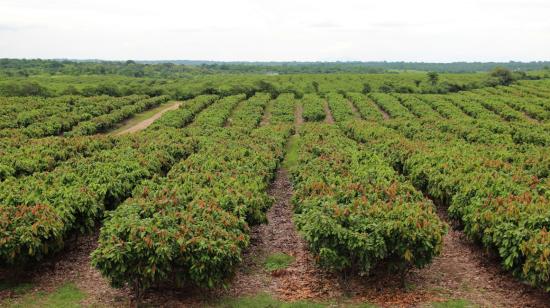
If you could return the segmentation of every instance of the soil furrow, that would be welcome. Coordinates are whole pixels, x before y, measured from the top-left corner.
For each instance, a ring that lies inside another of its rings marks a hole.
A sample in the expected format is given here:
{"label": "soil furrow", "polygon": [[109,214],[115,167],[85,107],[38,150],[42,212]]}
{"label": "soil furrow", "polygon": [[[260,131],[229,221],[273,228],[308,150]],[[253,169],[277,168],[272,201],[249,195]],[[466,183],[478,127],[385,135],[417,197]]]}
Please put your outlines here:
{"label": "soil furrow", "polygon": [[327,101],[324,101],[324,108],[326,116],[325,119],[325,123],[330,124],[334,124],[334,119],[332,115],[332,113],[329,106]]}
{"label": "soil furrow", "polygon": [[361,119],[361,116],[358,110],[355,105],[352,101],[348,99],[347,102],[350,107],[355,118],[360,119]]}

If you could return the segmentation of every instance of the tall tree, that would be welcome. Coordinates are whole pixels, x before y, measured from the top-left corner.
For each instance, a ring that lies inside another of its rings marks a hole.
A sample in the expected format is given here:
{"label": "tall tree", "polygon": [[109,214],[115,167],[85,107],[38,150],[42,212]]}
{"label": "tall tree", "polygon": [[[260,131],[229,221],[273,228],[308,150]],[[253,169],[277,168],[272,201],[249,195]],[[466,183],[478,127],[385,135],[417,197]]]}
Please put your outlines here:
{"label": "tall tree", "polygon": [[434,86],[438,83],[439,79],[439,74],[436,72],[428,72],[427,75],[428,79],[432,86]]}
{"label": "tall tree", "polygon": [[370,84],[368,83],[364,83],[363,86],[362,93],[364,94],[366,94],[370,93],[372,89]]}
{"label": "tall tree", "polygon": [[490,76],[496,79],[500,85],[509,85],[516,80],[515,79],[515,78],[510,70],[502,67],[496,67],[491,71]]}

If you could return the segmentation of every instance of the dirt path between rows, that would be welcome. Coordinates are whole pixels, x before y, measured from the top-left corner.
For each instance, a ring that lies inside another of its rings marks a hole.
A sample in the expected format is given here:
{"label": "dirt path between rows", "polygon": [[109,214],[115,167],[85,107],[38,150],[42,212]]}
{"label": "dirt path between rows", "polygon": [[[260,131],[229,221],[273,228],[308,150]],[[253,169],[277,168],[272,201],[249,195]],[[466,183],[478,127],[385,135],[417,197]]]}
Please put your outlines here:
{"label": "dirt path between rows", "polygon": [[347,101],[351,109],[353,114],[356,119],[361,119],[361,116],[358,110],[355,105],[352,101],[348,99]]}
{"label": "dirt path between rows", "polygon": [[264,126],[268,124],[270,120],[271,116],[271,109],[274,103],[274,101],[272,98],[266,105],[264,109],[264,114],[263,112],[262,118],[259,125],[262,126]]}
{"label": "dirt path between rows", "polygon": [[371,102],[378,110],[382,115],[383,119],[386,120],[390,119],[390,117],[388,113],[384,110],[373,100],[371,100]]}
{"label": "dirt path between rows", "polygon": [[323,105],[326,116],[325,117],[325,123],[330,124],[334,124],[335,122],[331,111],[327,101],[325,100]]}
{"label": "dirt path between rows", "polygon": [[181,106],[182,102],[174,102],[172,103],[167,105],[167,107],[161,110],[149,118],[142,121],[124,130],[117,133],[116,134],[117,136],[136,132],[143,130],[150,126],[153,122],[160,118],[163,114],[169,111],[178,109]]}
{"label": "dirt path between rows", "polygon": [[[281,168],[277,172],[275,179],[270,188],[269,194],[275,198],[275,202],[268,212],[268,223],[263,225],[252,228],[251,237],[251,244],[244,257],[244,262],[233,281],[229,292],[229,296],[243,296],[254,295],[262,292],[270,294],[278,299],[292,301],[302,299],[320,300],[342,296],[338,289],[338,282],[335,276],[318,268],[315,264],[314,258],[309,252],[306,244],[299,235],[292,220],[293,212],[291,203],[292,187],[285,169]],[[283,253],[294,257],[296,259],[287,268],[269,272],[263,267],[265,258],[273,253]]]}
{"label": "dirt path between rows", "polygon": [[511,105],[507,105],[511,108],[520,113],[521,113],[525,120],[531,124],[540,124],[540,121],[537,119],[528,114],[526,111],[523,111],[518,108],[518,109],[515,108]]}
{"label": "dirt path between rows", "polygon": [[533,124],[539,124],[541,123],[540,120],[537,119],[533,117],[526,112],[522,112],[522,113],[529,122]]}
{"label": "dirt path between rows", "polygon": [[389,120],[390,118],[389,114],[384,110],[382,108],[378,107],[378,108],[382,115],[384,120]]}
{"label": "dirt path between rows", "polygon": [[[292,185],[289,179],[287,170],[283,167],[279,167],[276,176],[269,189],[269,194],[276,200],[267,213],[268,223],[252,228],[251,237],[251,244],[244,257],[244,262],[234,280],[230,292],[230,296],[240,296],[253,295],[262,292],[268,293],[276,298],[287,301],[291,301],[307,299],[318,301],[325,299],[341,297],[343,293],[335,274],[320,269],[316,264],[313,256],[309,251],[307,245],[298,233],[293,221],[293,207],[291,202],[292,192]],[[295,259],[288,267],[271,272],[263,268],[264,261],[268,256],[277,253],[283,253],[291,256]],[[298,103],[295,109],[295,120],[296,134],[299,134],[299,127],[304,123],[302,115],[302,105]]]}
{"label": "dirt path between rows", "polygon": [[[463,232],[452,227],[444,238],[444,244],[442,254],[438,257],[426,268],[413,273],[410,278],[411,282],[423,289],[437,290],[439,294],[449,297],[458,298],[463,298],[483,307],[550,307],[550,294],[546,293],[523,284],[500,266],[500,261],[494,256],[489,255],[483,248],[467,239]],[[442,220],[446,221],[450,224],[446,210],[439,207],[438,214]]]}
{"label": "dirt path between rows", "polygon": [[295,116],[295,121],[294,123],[296,128],[300,127],[304,122],[303,115],[302,117],[303,111],[303,107],[301,103],[297,103],[294,114]]}

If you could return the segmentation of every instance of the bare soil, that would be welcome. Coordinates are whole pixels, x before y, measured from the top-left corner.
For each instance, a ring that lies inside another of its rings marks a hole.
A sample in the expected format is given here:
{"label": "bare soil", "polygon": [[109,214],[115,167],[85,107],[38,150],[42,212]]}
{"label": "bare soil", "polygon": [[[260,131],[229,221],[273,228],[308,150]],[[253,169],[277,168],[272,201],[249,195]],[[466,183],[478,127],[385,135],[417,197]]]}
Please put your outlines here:
{"label": "bare soil", "polygon": [[[339,297],[343,294],[338,286],[338,281],[336,276],[317,267],[313,257],[309,252],[306,244],[298,234],[292,220],[293,214],[291,202],[292,187],[285,169],[279,169],[270,189],[270,195],[274,197],[276,201],[267,213],[269,223],[253,228],[251,246],[245,257],[245,266],[239,271],[229,293],[233,296],[238,296],[256,294],[260,292],[267,292],[280,299],[292,301],[302,299],[320,300]],[[271,272],[266,271],[262,266],[266,257],[274,253],[284,253],[294,257],[295,261],[287,268]]]}
{"label": "bare soil", "polygon": [[[460,298],[466,299],[483,307],[550,307],[550,294],[535,289],[521,282],[502,269],[497,258],[484,250],[481,246],[471,242],[461,231],[452,228],[444,238],[444,245],[442,254],[431,264],[426,268],[413,272],[410,277],[410,282],[417,288],[434,291],[443,297]],[[447,215],[445,209],[439,208],[439,215],[443,220],[447,220]]]}
{"label": "bare soil", "polygon": [[295,261],[287,268],[273,272],[269,290],[278,298],[285,300],[309,299],[319,300],[338,297],[342,295],[336,276],[317,267],[313,257],[308,250],[307,245],[299,235],[292,220],[293,212],[291,203],[292,187],[285,169],[280,169],[269,193],[277,199],[275,204],[268,213],[269,224],[262,227],[261,234],[265,244],[264,251],[271,253],[281,252],[295,257]]}
{"label": "bare soil", "polygon": [[303,105],[302,107],[301,103],[297,103],[295,111],[295,126],[299,127],[300,126],[304,123],[304,120],[302,115],[303,113]]}
{"label": "bare soil", "polygon": [[388,113],[379,106],[376,102],[372,101],[373,105],[377,108],[382,115],[383,119],[386,120],[390,119],[390,117]]}
{"label": "bare soil", "polygon": [[325,115],[326,113],[325,119],[325,123],[330,124],[334,124],[334,122],[335,122],[333,117],[329,106],[327,101],[325,101],[323,107],[324,105]]}
{"label": "bare soil", "polygon": [[355,118],[360,119],[361,117],[361,116],[355,105],[352,101],[348,100],[347,100],[350,107]]}
{"label": "bare soil", "polygon": [[264,107],[264,112],[261,120],[259,124],[261,126],[263,126],[268,125],[271,117],[271,113],[270,111],[274,101],[272,100],[270,100],[267,104],[265,108]]}

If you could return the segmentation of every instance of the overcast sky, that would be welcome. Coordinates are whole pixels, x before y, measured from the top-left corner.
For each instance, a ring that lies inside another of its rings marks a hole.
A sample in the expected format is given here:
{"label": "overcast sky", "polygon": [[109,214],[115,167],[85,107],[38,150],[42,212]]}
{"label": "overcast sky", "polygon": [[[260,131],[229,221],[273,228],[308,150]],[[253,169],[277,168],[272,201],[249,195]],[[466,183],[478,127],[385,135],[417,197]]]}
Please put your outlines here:
{"label": "overcast sky", "polygon": [[454,61],[519,61],[550,60],[550,0],[340,0],[336,1],[306,0],[204,0],[189,1],[163,0],[149,1],[127,0],[0,0],[0,57],[18,58],[137,59],[161,59],[284,61],[332,61],[336,60],[449,62]]}

